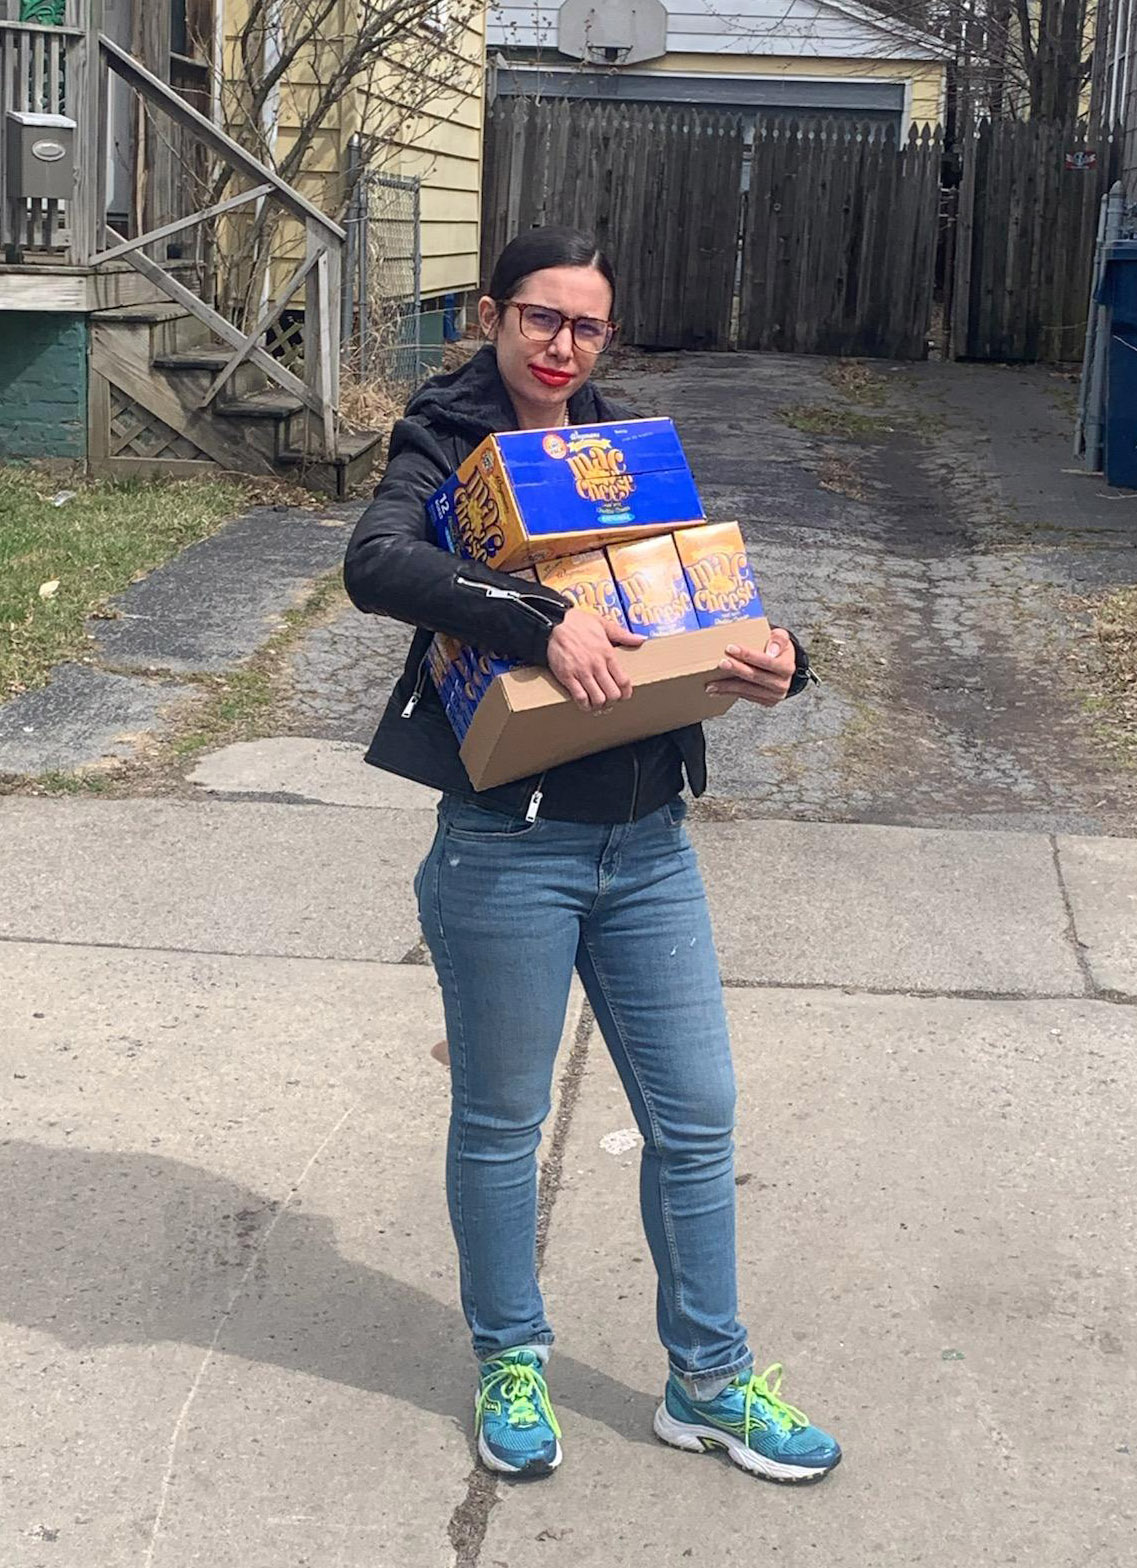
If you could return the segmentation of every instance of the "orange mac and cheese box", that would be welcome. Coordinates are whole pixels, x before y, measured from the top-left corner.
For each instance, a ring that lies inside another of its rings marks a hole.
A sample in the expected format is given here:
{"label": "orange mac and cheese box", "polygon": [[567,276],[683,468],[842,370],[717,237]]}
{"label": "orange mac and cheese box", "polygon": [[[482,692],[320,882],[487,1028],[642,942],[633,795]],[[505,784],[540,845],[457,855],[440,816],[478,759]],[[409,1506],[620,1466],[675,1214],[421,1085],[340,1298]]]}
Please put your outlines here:
{"label": "orange mac and cheese box", "polygon": [[750,567],[738,523],[719,523],[677,530],[673,536],[700,627],[706,627],[743,619],[761,619],[764,615],[762,601]]}
{"label": "orange mac and cheese box", "polygon": [[537,575],[541,583],[573,600],[576,606],[593,612],[622,626],[627,625],[608,561],[602,549],[568,556],[552,561],[539,564]]}
{"label": "orange mac and cheese box", "polygon": [[672,535],[608,547],[608,557],[630,630],[650,637],[666,636],[699,629],[699,623],[687,588],[683,570]]}

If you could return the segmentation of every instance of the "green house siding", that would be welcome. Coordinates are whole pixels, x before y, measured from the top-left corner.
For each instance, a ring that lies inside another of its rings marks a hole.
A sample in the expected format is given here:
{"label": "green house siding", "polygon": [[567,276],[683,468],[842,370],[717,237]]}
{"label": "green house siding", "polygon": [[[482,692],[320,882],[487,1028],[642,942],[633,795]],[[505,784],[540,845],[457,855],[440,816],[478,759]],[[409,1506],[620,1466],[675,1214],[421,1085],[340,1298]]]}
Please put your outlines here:
{"label": "green house siding", "polygon": [[0,313],[0,459],[25,458],[85,458],[87,450],[87,321],[83,315],[13,311]]}

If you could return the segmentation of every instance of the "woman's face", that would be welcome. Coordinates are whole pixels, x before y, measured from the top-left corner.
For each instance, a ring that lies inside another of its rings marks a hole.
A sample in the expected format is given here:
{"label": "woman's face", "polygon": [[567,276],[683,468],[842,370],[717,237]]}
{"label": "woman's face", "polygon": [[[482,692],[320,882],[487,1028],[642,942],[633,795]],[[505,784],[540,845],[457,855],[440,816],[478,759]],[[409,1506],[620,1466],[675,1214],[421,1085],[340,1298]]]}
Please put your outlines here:
{"label": "woman's face", "polygon": [[569,266],[539,270],[525,278],[499,316],[496,303],[486,295],[479,301],[479,315],[484,332],[496,345],[499,369],[519,414],[554,423],[562,416],[565,403],[584,383],[593,370],[598,355],[577,347],[567,322],[551,342],[538,342],[522,334],[517,305],[529,304],[546,307],[568,318],[591,317],[607,323],[613,303],[611,287],[600,272],[593,267]]}

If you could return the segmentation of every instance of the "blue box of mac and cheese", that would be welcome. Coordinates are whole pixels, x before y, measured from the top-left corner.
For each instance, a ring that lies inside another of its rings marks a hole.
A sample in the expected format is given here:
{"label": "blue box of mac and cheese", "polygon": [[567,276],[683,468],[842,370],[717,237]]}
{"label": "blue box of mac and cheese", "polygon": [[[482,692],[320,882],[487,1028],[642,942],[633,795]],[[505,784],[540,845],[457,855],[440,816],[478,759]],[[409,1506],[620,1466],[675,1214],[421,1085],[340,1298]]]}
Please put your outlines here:
{"label": "blue box of mac and cheese", "polygon": [[435,542],[453,553],[484,561],[503,571],[704,522],[704,511],[675,427],[670,419],[642,419],[546,430],[505,432],[488,436],[426,503]]}

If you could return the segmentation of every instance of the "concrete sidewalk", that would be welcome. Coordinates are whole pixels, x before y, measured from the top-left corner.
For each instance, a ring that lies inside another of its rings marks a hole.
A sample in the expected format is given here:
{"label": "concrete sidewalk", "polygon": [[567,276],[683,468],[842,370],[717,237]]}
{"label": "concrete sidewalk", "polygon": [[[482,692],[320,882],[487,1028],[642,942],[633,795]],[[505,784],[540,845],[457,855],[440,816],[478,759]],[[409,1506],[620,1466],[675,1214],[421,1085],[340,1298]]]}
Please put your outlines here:
{"label": "concrete sidewalk", "polygon": [[848,1458],[823,1487],[802,1492],[763,1486],[717,1460],[664,1450],[650,1434],[664,1367],[653,1326],[653,1276],[638,1224],[633,1123],[588,1012],[572,1008],[543,1172],[544,1281],[560,1337],[552,1382],[566,1436],[566,1464],[541,1486],[498,1486],[471,1468],[471,1383],[441,1183],[447,1081],[427,1052],[442,1023],[407,884],[432,830],[429,796],[360,770],[355,749],[280,740],[211,757],[196,773],[199,800],[0,801],[4,1248],[0,1249],[0,1320],[8,1388],[0,1562],[10,1568],[523,1568],[765,1560],[803,1567],[1130,1564],[1137,1521],[1133,1109],[1137,1087],[1137,841],[791,823],[694,824],[713,900],[738,1062],[740,1253],[744,1309],[759,1357],[787,1361],[786,1395],[841,1435]]}

